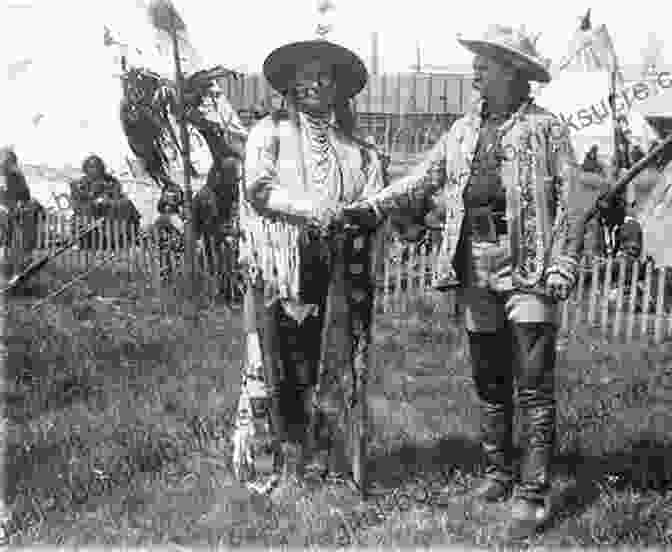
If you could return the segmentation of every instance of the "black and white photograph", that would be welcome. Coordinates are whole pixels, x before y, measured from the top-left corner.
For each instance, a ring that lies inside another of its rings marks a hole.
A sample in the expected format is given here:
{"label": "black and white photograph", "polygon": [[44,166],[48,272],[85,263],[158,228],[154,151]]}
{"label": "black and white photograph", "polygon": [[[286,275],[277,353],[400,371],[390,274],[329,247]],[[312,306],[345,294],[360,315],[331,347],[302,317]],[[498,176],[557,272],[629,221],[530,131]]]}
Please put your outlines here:
{"label": "black and white photograph", "polygon": [[0,546],[164,548],[356,548],[527,549],[672,546],[672,266],[672,103],[672,48],[664,5],[575,0],[547,4],[488,0],[466,5],[429,0],[296,0],[237,3],[209,0],[0,0]]}

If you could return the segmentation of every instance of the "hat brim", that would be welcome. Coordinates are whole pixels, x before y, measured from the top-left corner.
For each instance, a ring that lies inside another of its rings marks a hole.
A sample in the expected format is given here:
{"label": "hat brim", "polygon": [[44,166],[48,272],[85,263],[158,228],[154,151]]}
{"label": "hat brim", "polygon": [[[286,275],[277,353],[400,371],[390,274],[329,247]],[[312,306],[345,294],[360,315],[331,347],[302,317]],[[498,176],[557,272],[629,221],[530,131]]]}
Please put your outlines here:
{"label": "hat brim", "polygon": [[458,38],[458,42],[463,46],[475,54],[494,59],[504,59],[509,63],[522,70],[527,74],[530,80],[541,83],[549,83],[551,80],[551,74],[545,65],[538,60],[517,49],[479,39],[468,39]]}
{"label": "hat brim", "polygon": [[274,89],[282,94],[286,94],[295,76],[298,67],[316,59],[322,60],[330,64],[334,67],[336,83],[339,94],[349,99],[355,96],[365,87],[368,80],[368,72],[362,60],[353,52],[346,48],[325,40],[312,40],[292,43],[280,47],[273,51],[266,59],[263,65],[263,71],[267,80]]}

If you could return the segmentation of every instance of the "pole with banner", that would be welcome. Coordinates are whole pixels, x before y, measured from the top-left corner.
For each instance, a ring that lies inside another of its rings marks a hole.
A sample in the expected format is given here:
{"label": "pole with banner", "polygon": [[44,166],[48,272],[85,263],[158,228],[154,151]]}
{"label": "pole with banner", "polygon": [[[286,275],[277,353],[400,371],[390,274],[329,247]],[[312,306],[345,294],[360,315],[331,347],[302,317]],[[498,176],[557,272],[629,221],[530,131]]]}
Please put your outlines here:
{"label": "pole with banner", "polygon": [[186,31],[186,27],[170,0],[154,0],[149,7],[150,18],[154,27],[161,31],[168,33],[172,42],[175,71],[175,77],[177,93],[176,112],[180,133],[181,150],[184,175],[185,256],[184,268],[188,297],[192,302],[196,296],[195,267],[195,239],[193,225],[193,194],[191,184],[190,140],[185,116],[184,87],[184,76],[182,71],[180,53],[178,33]]}
{"label": "pole with banner", "polygon": [[[622,161],[621,149],[623,145],[621,142],[621,134],[619,131],[619,127],[618,118],[616,112],[616,67],[612,67],[610,73],[610,105],[612,116],[614,155],[614,178],[619,178]],[[626,166],[625,168],[630,168]]]}

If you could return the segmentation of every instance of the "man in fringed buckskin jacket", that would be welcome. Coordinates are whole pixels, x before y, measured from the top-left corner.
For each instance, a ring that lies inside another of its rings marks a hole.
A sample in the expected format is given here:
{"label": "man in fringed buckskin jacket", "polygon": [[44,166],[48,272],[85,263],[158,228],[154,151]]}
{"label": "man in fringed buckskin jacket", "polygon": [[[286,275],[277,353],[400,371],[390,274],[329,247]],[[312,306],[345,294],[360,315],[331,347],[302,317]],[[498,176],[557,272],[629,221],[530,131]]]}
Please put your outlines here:
{"label": "man in fringed buckskin jacket", "polygon": [[240,254],[241,264],[246,267],[247,290],[245,301],[247,352],[236,433],[234,437],[234,465],[242,474],[252,462],[252,435],[247,398],[254,409],[254,379],[264,378],[270,398],[270,432],[276,445],[275,472],[270,483],[280,482],[279,494],[302,486],[305,465],[313,464],[323,476],[348,470],[343,458],[337,458],[337,450],[344,451],[344,420],[360,401],[354,400],[365,385],[374,287],[370,276],[374,243],[372,232],[363,225],[344,230],[343,207],[378,192],[384,186],[382,158],[358,135],[349,101],[366,85],[368,74],[362,60],[352,51],[324,40],[290,43],[271,52],[264,64],[264,74],[272,86],[285,97],[287,112],[276,112],[260,120],[250,132],[247,144],[245,179],[241,195],[240,226],[244,234]]}
{"label": "man in fringed buckskin jacket", "polygon": [[372,210],[380,217],[405,210],[413,194],[422,193],[435,196],[435,202],[446,210],[441,250],[437,263],[437,283],[459,285],[470,349],[476,388],[482,405],[483,445],[487,459],[486,478],[475,494],[488,502],[509,498],[516,480],[512,453],[514,376],[517,381],[517,405],[530,421],[518,488],[507,533],[512,539],[532,535],[549,517],[550,462],[555,442],[554,366],[558,323],[558,301],[566,300],[575,283],[583,230],[582,214],[569,199],[575,185],[577,166],[565,127],[530,98],[530,81],[550,82],[550,74],[535,50],[534,42],[524,32],[501,26],[492,26],[482,39],[459,41],[474,53],[474,86],[481,100],[443,135],[418,167],[386,189],[347,211],[351,217],[370,215]]}

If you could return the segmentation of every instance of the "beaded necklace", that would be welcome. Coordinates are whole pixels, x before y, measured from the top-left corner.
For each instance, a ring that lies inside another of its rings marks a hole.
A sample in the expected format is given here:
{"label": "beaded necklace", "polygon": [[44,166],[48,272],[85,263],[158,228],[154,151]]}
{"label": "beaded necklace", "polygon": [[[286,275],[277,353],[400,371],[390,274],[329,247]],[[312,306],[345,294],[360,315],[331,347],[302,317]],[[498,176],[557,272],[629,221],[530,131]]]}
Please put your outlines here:
{"label": "beaded necklace", "polygon": [[323,189],[326,187],[331,165],[330,145],[328,134],[329,120],[328,115],[314,115],[306,113],[300,113],[309,143],[311,155],[308,163],[312,181],[317,187]]}

